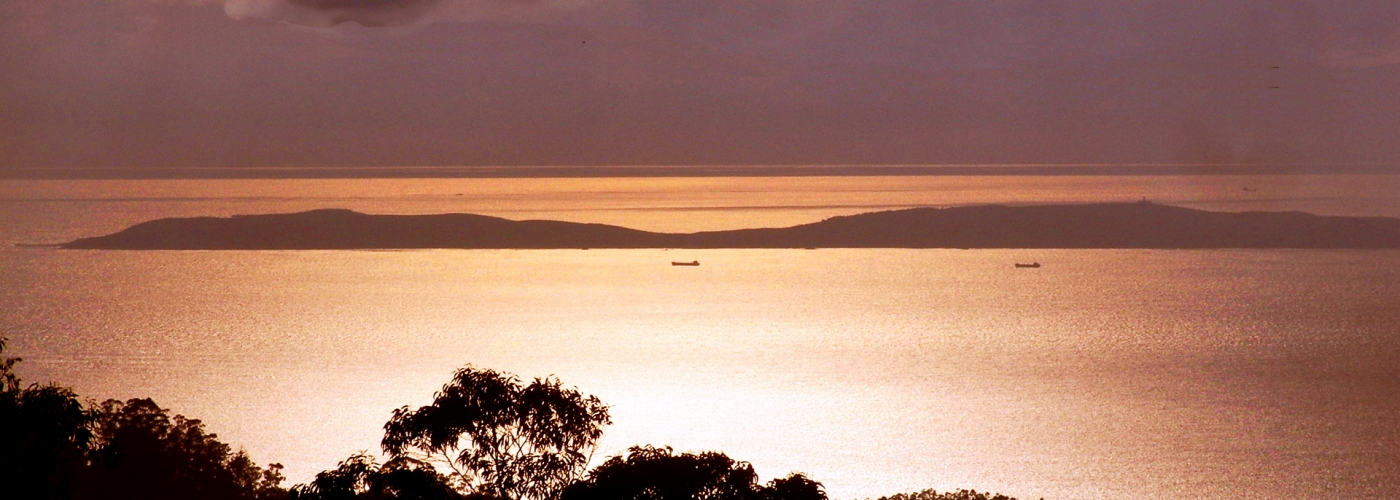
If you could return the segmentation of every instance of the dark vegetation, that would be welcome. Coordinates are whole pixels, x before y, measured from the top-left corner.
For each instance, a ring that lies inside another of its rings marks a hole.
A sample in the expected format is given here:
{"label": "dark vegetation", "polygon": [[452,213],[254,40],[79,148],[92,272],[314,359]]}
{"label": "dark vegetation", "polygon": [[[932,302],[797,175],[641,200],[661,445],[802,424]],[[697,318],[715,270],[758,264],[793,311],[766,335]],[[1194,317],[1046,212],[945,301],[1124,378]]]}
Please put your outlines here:
{"label": "dark vegetation", "polygon": [[1212,248],[1400,248],[1400,218],[1319,216],[1300,212],[1213,212],[1141,202],[1034,206],[977,206],[946,208],[920,208],[835,217],[815,223],[783,228],[734,230],[679,234],[647,232],[614,226],[538,220],[520,221],[471,214],[409,215],[368,215],[346,210],[324,210],[287,214],[161,219],[142,223],[110,235],[79,239],[59,246],[76,249],[385,249],[430,248],[499,249],[640,248],[1138,248],[1169,249]]}
{"label": "dark vegetation", "polygon": [[611,423],[607,407],[595,397],[583,395],[576,390],[563,388],[557,378],[537,379],[527,385],[511,375],[468,367],[457,371],[453,379],[436,395],[432,404],[415,410],[405,407],[395,410],[385,429],[381,448],[392,457],[438,460],[452,470],[452,478],[467,490],[498,498],[514,500],[542,500],[552,498],[562,489],[580,478],[602,433],[603,426]]}
{"label": "dark vegetation", "polygon": [[612,457],[589,473],[588,478],[564,488],[560,500],[678,500],[701,499],[752,500],[827,500],[820,483],[813,481],[798,473],[760,485],[751,464],[736,461],[721,453],[715,452],[674,454],[672,448],[631,447],[625,455]]}
{"label": "dark vegetation", "polygon": [[278,463],[260,469],[242,452],[232,452],[230,447],[205,431],[200,421],[173,416],[149,399],[82,404],[71,390],[53,385],[23,385],[12,369],[19,358],[3,358],[4,342],[0,339],[0,462],[0,497],[18,499],[184,499],[217,500],[285,498],[286,492],[279,486],[283,480]]}
{"label": "dark vegetation", "polygon": [[926,489],[917,492],[909,493],[902,493],[885,497],[881,497],[877,500],[1017,500],[1014,498],[1002,495],[985,492],[980,493],[974,490],[961,490],[950,492],[939,493],[931,489]]}
{"label": "dark vegetation", "polygon": [[298,485],[290,489],[287,496],[294,499],[321,500],[346,500],[359,499],[370,500],[393,499],[443,500],[456,500],[472,498],[483,500],[494,498],[487,495],[470,495],[461,493],[448,477],[442,475],[429,464],[411,459],[397,458],[380,466],[371,455],[362,453],[350,457],[339,463],[337,469],[320,472],[310,484]]}
{"label": "dark vegetation", "polygon": [[[81,403],[74,391],[54,385],[23,384],[12,368],[21,359],[4,357],[5,341],[0,338],[0,498],[22,500],[124,499],[155,500],[677,500],[828,500],[822,485],[799,473],[760,484],[752,466],[717,452],[677,453],[668,447],[637,446],[585,472],[605,425],[610,423],[608,408],[596,398],[565,387],[555,378],[537,378],[527,384],[510,374],[468,367],[458,370],[429,406],[396,409],[386,424],[381,448],[389,458],[383,465],[367,452],[351,456],[307,483],[284,488],[281,464],[262,467],[205,431],[200,421],[171,414],[149,399]],[[927,490],[879,500],[1015,500],[1004,496],[967,491],[941,493]]]}

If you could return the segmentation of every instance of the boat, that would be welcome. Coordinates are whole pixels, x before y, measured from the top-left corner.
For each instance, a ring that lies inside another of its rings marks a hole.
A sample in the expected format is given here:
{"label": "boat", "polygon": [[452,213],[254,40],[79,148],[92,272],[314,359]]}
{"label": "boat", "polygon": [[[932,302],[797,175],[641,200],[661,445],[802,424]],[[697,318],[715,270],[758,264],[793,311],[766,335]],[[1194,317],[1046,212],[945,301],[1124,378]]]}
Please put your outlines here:
{"label": "boat", "polygon": [[1038,262],[1034,262],[1029,264],[1021,263],[1015,263],[1015,268],[1040,268],[1041,264]]}
{"label": "boat", "polygon": [[696,261],[686,262],[682,262],[672,261],[671,264],[673,266],[699,266],[700,264],[697,259]]}

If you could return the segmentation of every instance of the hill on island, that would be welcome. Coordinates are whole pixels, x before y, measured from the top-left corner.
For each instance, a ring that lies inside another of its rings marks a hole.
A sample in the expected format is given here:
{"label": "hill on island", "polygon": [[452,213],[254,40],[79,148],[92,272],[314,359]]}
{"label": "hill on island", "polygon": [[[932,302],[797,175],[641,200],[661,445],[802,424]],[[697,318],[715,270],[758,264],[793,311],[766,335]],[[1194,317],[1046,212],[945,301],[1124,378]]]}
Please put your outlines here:
{"label": "hill on island", "polygon": [[542,220],[517,221],[473,214],[399,215],[370,215],[342,209],[314,210],[300,213],[160,219],[141,223],[111,235],[77,239],[59,246],[71,249],[141,249],[265,250],[280,249],[414,249],[437,248],[484,249],[654,248],[1040,248],[1123,249],[1286,248],[1400,248],[1400,218],[1322,216],[1300,212],[1214,212],[1144,202],[1061,205],[1015,206],[988,205],[945,208],[919,208],[834,217],[814,223],[789,227],[682,233],[656,233],[608,225]]}

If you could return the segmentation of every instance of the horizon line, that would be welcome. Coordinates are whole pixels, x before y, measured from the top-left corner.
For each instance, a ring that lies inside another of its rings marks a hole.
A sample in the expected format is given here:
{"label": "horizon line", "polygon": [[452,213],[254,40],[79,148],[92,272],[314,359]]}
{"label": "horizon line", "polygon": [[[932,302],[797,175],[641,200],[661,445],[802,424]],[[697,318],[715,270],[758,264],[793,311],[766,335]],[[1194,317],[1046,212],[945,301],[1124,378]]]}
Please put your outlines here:
{"label": "horizon line", "polygon": [[1150,176],[1197,175],[1251,175],[1400,174],[1400,162],[1297,163],[1111,163],[959,163],[937,164],[640,164],[618,165],[489,165],[367,166],[279,166],[85,167],[16,167],[0,169],[0,180],[107,180],[208,179],[294,179],[453,178],[593,178],[616,177],[803,177],[826,176],[927,176],[1146,175]]}

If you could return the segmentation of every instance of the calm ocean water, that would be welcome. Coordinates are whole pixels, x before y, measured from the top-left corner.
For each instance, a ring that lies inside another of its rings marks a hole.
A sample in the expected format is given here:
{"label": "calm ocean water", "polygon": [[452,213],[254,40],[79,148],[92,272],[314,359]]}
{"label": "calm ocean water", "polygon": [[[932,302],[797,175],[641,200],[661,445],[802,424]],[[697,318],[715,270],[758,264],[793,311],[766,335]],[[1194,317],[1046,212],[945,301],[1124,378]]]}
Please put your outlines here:
{"label": "calm ocean water", "polygon": [[[1400,490],[1400,251],[733,250],[162,252],[71,251],[17,246],[106,233],[153,217],[268,212],[342,206],[377,213],[478,212],[514,218],[553,218],[679,231],[796,224],[834,215],[910,206],[1148,199],[1198,208],[1400,216],[1400,176],[1291,177],[1004,177],[653,179],[2,182],[0,191],[0,334],[11,338],[26,380],[62,382],[90,398],[151,397],[177,412],[201,419],[227,442],[246,448],[259,463],[283,462],[293,481],[303,481],[358,450],[376,450],[381,426],[393,408],[426,403],[456,367],[469,363],[533,377],[553,374],[614,406],[600,457],[643,442],[689,450],[716,449],[752,463],[765,478],[803,470],[842,500],[927,488],[974,488],[1033,498],[1396,498]],[[1036,260],[1046,266],[1018,271],[1010,263]],[[695,259],[703,266],[677,269],[669,261]]]}

